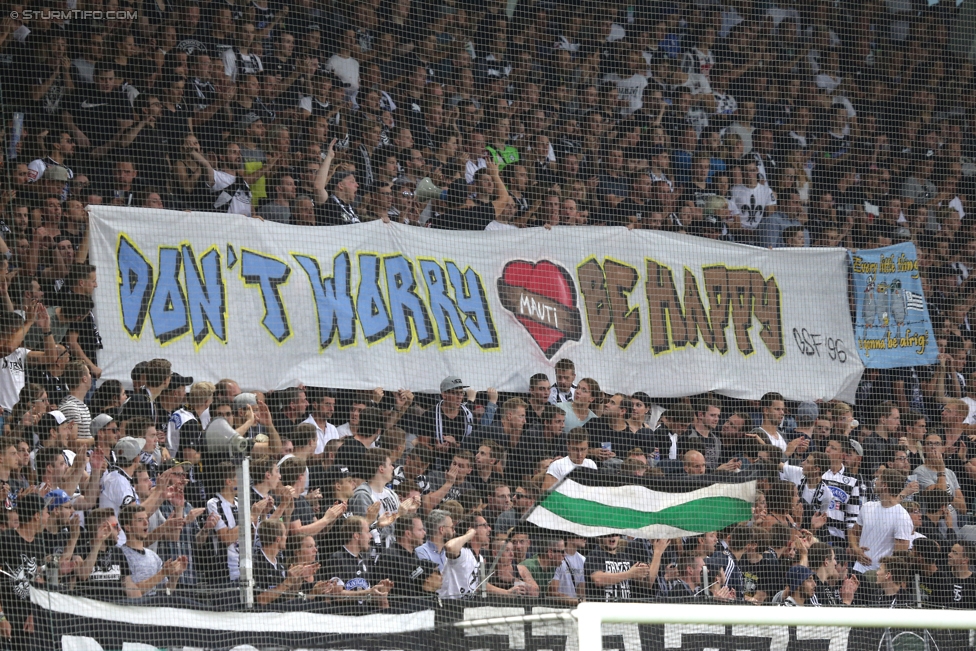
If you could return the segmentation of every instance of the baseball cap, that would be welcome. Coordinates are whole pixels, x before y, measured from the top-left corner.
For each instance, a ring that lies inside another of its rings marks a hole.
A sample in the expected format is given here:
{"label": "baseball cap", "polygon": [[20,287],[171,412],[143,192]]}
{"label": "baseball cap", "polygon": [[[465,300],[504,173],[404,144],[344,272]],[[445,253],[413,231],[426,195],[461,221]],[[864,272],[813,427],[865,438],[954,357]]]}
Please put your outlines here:
{"label": "baseball cap", "polygon": [[63,424],[67,419],[65,415],[59,410],[53,410],[47,413],[52,416],[53,416],[58,425]]}
{"label": "baseball cap", "polygon": [[162,467],[164,471],[174,468],[184,466],[192,466],[192,463],[188,461],[171,458],[163,462]]}
{"label": "baseball cap", "polygon": [[801,565],[794,565],[788,570],[786,580],[791,590],[795,590],[799,588],[801,584],[813,575],[813,571],[808,567]]}
{"label": "baseball cap", "polygon": [[323,472],[324,484],[327,486],[332,486],[336,483],[352,476],[349,468],[344,465],[335,464]]}
{"label": "baseball cap", "polygon": [[849,442],[855,453],[862,457],[864,456],[864,451],[862,446],[860,442],[855,439],[851,438]]}
{"label": "baseball cap", "polygon": [[34,431],[41,441],[48,437],[48,432],[52,429],[57,429],[63,420],[63,414],[61,414],[62,420],[59,422],[57,417],[53,413],[49,412],[42,415],[34,426]]}
{"label": "baseball cap", "polygon": [[127,464],[130,463],[138,458],[146,444],[145,438],[123,437],[115,446],[114,451],[119,461]]}
{"label": "baseball cap", "polygon": [[236,409],[240,409],[246,406],[257,406],[257,396],[253,393],[247,392],[245,393],[241,393],[234,397],[232,402]]}
{"label": "baseball cap", "polygon": [[175,372],[172,372],[169,389],[184,387],[192,385],[194,381],[192,377],[183,376]]}
{"label": "baseball cap", "polygon": [[98,431],[115,420],[110,415],[102,413],[92,419],[90,426],[90,432],[93,438]]}
{"label": "baseball cap", "polygon": [[49,509],[61,506],[71,501],[70,497],[63,489],[53,489],[44,496],[45,503]]}
{"label": "baseball cap", "polygon": [[458,376],[448,376],[440,383],[440,392],[445,392],[457,389],[462,389],[468,387]]}
{"label": "baseball cap", "polygon": [[798,423],[813,423],[819,416],[819,408],[817,404],[813,402],[806,401],[799,403],[794,413],[794,416]]}

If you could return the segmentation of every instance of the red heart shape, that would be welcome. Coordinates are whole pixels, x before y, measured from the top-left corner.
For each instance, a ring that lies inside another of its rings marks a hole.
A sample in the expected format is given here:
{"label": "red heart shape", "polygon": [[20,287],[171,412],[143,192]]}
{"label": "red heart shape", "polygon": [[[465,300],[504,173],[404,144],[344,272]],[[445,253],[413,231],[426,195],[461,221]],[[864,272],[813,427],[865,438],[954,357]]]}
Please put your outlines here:
{"label": "red heart shape", "polygon": [[507,263],[498,282],[499,296],[503,306],[511,312],[548,358],[552,358],[566,340],[580,341],[581,333],[581,318],[577,300],[576,288],[571,275],[565,268],[546,260],[535,263],[519,260]]}

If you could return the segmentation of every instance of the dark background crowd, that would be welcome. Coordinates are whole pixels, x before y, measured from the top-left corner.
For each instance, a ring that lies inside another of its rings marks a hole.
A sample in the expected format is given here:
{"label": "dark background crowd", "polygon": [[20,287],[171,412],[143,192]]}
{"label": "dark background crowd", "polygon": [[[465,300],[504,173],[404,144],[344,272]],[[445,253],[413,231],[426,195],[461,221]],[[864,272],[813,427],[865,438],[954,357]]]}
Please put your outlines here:
{"label": "dark background crowd", "polygon": [[[969,510],[976,505],[976,398],[971,387],[974,235],[971,200],[976,198],[973,70],[959,6],[911,2],[678,2],[606,3],[427,1],[330,2],[109,0],[103,3],[4,5],[0,31],[4,177],[0,238],[0,406],[3,410],[0,635],[19,649],[41,647],[48,632],[29,600],[29,584],[125,603],[237,608],[240,594],[239,492],[250,495],[257,606],[356,613],[419,608],[434,598],[542,599],[566,605],[588,600],[687,599],[787,604],[976,607]],[[529,379],[521,397],[445,378],[439,395],[297,387],[263,395],[226,378],[186,378],[162,358],[140,363],[124,385],[102,377],[98,359],[103,344],[91,308],[99,271],[88,264],[87,204],[236,213],[292,226],[342,226],[376,219],[439,229],[484,230],[599,225],[674,232],[764,247],[844,246],[853,249],[914,242],[941,355],[934,366],[865,372],[854,407],[840,402],[793,403],[774,393],[755,402],[708,395],[668,401],[599,386],[599,369],[577,369],[567,360]],[[760,488],[752,519],[715,532],[671,540],[588,539],[534,528],[522,520],[539,497],[581,466],[619,482],[756,472]],[[237,485],[237,462],[213,441],[238,435],[251,445],[251,486]]]}

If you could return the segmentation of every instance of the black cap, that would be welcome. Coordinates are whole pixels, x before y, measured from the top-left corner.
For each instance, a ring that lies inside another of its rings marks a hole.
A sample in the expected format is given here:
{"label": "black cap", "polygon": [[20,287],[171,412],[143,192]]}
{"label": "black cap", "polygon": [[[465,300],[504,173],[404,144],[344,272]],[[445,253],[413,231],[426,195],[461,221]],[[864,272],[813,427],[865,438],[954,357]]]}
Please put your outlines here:
{"label": "black cap", "polygon": [[335,464],[324,471],[324,482],[326,486],[333,486],[338,482],[352,476],[352,474],[345,465]]}
{"label": "black cap", "polygon": [[177,373],[173,372],[170,379],[169,389],[184,387],[192,385],[194,381],[192,377],[184,376]]}
{"label": "black cap", "polygon": [[[181,467],[186,466],[187,471],[192,466],[192,462],[181,460],[171,458],[166,460],[162,464],[162,469],[165,471],[177,467]],[[182,447],[183,440],[180,441]]]}
{"label": "black cap", "polygon": [[38,437],[38,439],[42,441],[46,439],[50,430],[58,428],[60,424],[52,413],[49,412],[42,415],[38,421],[34,426],[34,432]]}
{"label": "black cap", "polygon": [[333,467],[346,468],[347,476],[350,476],[365,480],[373,476],[374,472],[370,472],[365,469],[365,458],[366,450],[365,446],[353,437],[345,437],[336,454],[335,462]]}

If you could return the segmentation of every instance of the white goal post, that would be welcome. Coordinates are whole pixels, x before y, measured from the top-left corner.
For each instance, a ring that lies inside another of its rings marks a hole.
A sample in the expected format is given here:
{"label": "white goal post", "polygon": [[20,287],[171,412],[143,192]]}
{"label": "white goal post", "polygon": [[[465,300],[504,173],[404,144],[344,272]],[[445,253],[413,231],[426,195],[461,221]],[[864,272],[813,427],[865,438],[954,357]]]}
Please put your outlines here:
{"label": "white goal post", "polygon": [[664,624],[846,627],[855,628],[915,628],[964,630],[976,627],[976,612],[967,610],[888,609],[884,608],[785,607],[734,605],[583,602],[574,611],[578,623],[579,649],[589,651],[603,651],[601,624],[605,623]]}

